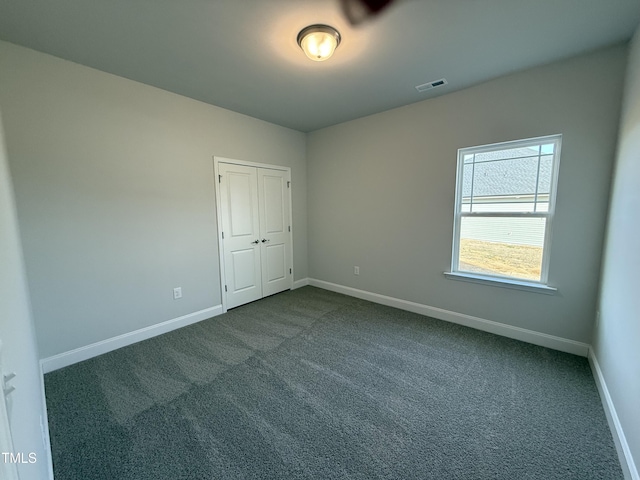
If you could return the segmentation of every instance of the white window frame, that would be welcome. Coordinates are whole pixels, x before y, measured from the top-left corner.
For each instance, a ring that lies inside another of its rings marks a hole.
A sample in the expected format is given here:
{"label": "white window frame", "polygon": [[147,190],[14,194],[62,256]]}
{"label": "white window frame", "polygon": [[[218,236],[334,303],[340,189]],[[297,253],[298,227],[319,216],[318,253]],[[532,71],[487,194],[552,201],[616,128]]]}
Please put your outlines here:
{"label": "white window frame", "polygon": [[[456,187],[451,271],[444,274],[449,278],[519,289],[553,294],[558,290],[548,285],[550,249],[557,192],[557,185],[562,135],[560,134],[472,147],[463,148],[458,150]],[[464,159],[465,155],[484,153],[499,150],[535,146],[544,144],[554,144],[554,152],[551,183],[549,195],[549,206],[547,212],[462,212],[463,179]],[[485,274],[479,274],[459,270],[459,259],[461,222],[463,217],[483,217],[494,218],[499,217],[546,218],[545,233],[540,281],[524,280],[513,277]]]}

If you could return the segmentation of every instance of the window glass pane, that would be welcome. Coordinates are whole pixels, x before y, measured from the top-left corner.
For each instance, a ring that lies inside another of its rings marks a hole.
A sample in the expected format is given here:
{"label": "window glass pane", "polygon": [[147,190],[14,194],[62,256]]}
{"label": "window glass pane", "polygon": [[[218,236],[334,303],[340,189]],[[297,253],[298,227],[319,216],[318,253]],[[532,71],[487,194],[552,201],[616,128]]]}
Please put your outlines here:
{"label": "window glass pane", "polygon": [[469,201],[469,197],[471,196],[472,191],[472,187],[473,171],[474,165],[465,163],[463,167],[463,172],[462,193],[463,201]]}
{"label": "window glass pane", "polygon": [[[472,163],[464,163],[462,184],[463,190],[463,203],[473,203],[472,212],[521,212],[548,211],[548,205],[535,207],[537,186],[538,202],[548,202],[551,186],[553,163],[553,155],[504,159],[479,162],[473,164],[473,155],[463,155]],[[516,151],[522,153],[525,149],[498,150],[499,154]],[[485,153],[476,155],[476,162],[481,155],[488,155]],[[544,145],[553,149],[554,144]]]}
{"label": "window glass pane", "polygon": [[537,157],[539,153],[539,145],[528,147],[520,147],[508,149],[489,151],[490,152],[477,153],[475,157],[475,162],[483,162],[502,159],[507,159],[523,157],[535,156]]}
{"label": "window glass pane", "polygon": [[475,165],[473,183],[473,197],[490,197],[520,195],[531,195],[535,193],[538,162],[538,157],[528,157],[519,159],[479,163]]}
{"label": "window glass pane", "polygon": [[538,185],[538,195],[543,194],[550,194],[552,171],[553,159],[553,155],[545,155],[540,158],[540,169]]}
{"label": "window glass pane", "polygon": [[489,275],[502,276],[533,281],[541,281],[542,256],[547,218],[501,217],[497,218],[485,217],[470,217],[462,216],[461,221],[459,259],[459,271]]}
{"label": "window glass pane", "polygon": [[544,154],[550,154],[555,153],[555,145],[553,144],[546,144],[541,146],[541,153]]}

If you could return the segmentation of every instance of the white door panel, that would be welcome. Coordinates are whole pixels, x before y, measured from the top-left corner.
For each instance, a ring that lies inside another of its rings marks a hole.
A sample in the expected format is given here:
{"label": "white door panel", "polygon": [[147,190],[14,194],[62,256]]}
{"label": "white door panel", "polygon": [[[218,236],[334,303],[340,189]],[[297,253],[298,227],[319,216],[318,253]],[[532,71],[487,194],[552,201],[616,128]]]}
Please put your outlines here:
{"label": "white door panel", "polygon": [[257,214],[254,210],[257,205],[254,191],[252,187],[255,180],[254,176],[246,173],[234,172],[227,172],[229,203],[230,226],[229,233],[232,237],[236,237],[246,235],[255,236],[254,220]]}
{"label": "white door panel", "polygon": [[264,280],[269,284],[286,279],[288,273],[286,257],[286,250],[284,244],[274,245],[268,245],[263,248],[266,253],[266,262],[264,262],[266,269],[265,275],[263,275]]}
{"label": "white door panel", "polygon": [[291,266],[289,264],[291,244],[289,195],[288,186],[288,172],[277,170],[258,168],[258,188],[260,215],[261,252],[262,278],[263,295],[265,296],[280,292],[291,288],[292,284]]}
{"label": "white door panel", "polygon": [[259,288],[256,281],[261,279],[255,275],[256,254],[259,250],[254,248],[243,250],[236,250],[231,253],[232,261],[233,283],[233,292],[239,292],[251,288]]}
{"label": "white door panel", "polygon": [[223,256],[225,264],[227,309],[262,298],[262,281],[260,251],[261,246],[259,242],[260,230],[256,172],[255,168],[229,164],[219,163],[220,182],[221,218],[224,237],[223,242]]}
{"label": "white door panel", "polygon": [[284,197],[286,193],[285,179],[279,175],[274,175],[269,172],[261,171],[262,187],[262,196],[264,211],[263,233],[267,234],[278,233],[283,233],[286,226],[285,224]]}

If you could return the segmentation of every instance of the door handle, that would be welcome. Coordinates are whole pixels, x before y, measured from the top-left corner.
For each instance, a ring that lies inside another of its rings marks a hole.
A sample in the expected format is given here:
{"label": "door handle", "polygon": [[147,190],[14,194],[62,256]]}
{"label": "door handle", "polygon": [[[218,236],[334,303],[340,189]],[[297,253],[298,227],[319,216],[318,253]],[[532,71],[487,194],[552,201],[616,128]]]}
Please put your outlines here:
{"label": "door handle", "polygon": [[263,238],[262,241],[262,243],[265,243],[271,241],[268,239]]}
{"label": "door handle", "polygon": [[258,244],[260,242],[257,238],[255,241],[251,242],[253,244]]}

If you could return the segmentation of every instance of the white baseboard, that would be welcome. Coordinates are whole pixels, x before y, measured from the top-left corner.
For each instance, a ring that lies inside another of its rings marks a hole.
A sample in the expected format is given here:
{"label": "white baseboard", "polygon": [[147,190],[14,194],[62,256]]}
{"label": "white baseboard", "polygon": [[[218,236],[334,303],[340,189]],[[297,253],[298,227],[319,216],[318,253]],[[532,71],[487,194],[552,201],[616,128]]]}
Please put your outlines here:
{"label": "white baseboard", "polygon": [[362,299],[416,313],[442,320],[462,325],[514,339],[553,349],[586,357],[589,350],[588,344],[501,323],[451,311],[426,305],[369,292],[316,279],[309,279],[310,285]]}
{"label": "white baseboard", "polygon": [[293,282],[293,285],[291,289],[293,290],[309,285],[309,280],[308,278],[304,278]]}
{"label": "white baseboard", "polygon": [[42,368],[44,374],[97,356],[122,347],[127,346],[188,325],[219,315],[223,313],[223,308],[221,304],[210,308],[195,312],[131,332],[127,333],[82,347],[46,358],[40,361]]}
{"label": "white baseboard", "polygon": [[640,480],[640,475],[636,466],[615,408],[603,375],[593,349],[590,348],[588,357],[594,377],[613,438],[623,471],[626,480]]}

